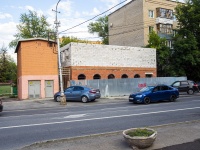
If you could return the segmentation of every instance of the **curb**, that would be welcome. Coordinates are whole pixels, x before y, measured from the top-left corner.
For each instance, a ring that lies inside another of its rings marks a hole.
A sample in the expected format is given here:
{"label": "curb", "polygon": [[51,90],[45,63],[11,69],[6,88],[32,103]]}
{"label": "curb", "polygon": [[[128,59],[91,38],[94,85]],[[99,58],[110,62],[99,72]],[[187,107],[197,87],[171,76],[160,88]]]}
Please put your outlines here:
{"label": "curb", "polygon": [[[120,134],[122,134],[122,138],[123,136],[122,132],[125,130],[118,130],[120,131],[109,132],[96,134],[92,134],[83,136],[78,136],[69,138],[65,138],[57,139],[49,140],[38,142],[32,143],[34,144],[27,145],[19,149],[20,150],[20,149],[24,149],[34,146],[43,146],[41,145],[46,144],[54,142],[64,142],[76,140],[81,139],[93,137],[106,136],[118,134],[122,133]],[[147,126],[144,128],[153,128],[151,129],[159,128],[179,125],[184,124],[196,123],[200,123],[200,120],[193,120],[191,121],[179,122],[175,123],[165,124],[153,126]],[[141,126],[140,128],[142,128]]]}

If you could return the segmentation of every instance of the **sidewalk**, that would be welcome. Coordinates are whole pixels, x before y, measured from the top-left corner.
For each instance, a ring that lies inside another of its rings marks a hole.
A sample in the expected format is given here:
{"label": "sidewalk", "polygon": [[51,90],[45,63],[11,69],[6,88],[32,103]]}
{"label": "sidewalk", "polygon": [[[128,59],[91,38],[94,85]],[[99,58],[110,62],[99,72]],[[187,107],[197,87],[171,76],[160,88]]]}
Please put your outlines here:
{"label": "sidewalk", "polygon": [[[29,100],[31,99],[25,100],[19,100],[16,98],[3,98],[3,104],[4,108],[3,111],[21,110],[32,109],[47,108],[51,108],[56,107],[54,108],[60,107],[64,108],[65,107],[78,106],[85,105],[85,103],[79,102],[75,102],[73,101],[67,102],[67,105],[61,105],[60,102],[56,102],[52,99],[39,99]],[[128,103],[128,96],[119,96],[121,97],[116,97],[102,98],[95,100],[97,101],[87,103],[87,104],[91,104],[95,103],[99,104],[106,103],[120,102],[127,101]]]}
{"label": "sidewalk", "polygon": [[[122,132],[123,131],[118,131],[118,132],[98,134],[99,135],[91,135],[80,137],[62,139],[58,140],[54,140],[37,143],[35,143],[29,146],[27,146],[19,150],[75,150],[130,150],[132,149],[126,142],[123,137]],[[179,123],[166,125],[150,127],[151,128],[155,129],[158,133],[157,137],[153,145],[150,148],[144,149],[147,150],[199,150],[200,146],[200,120],[196,121],[195,121]],[[193,141],[196,140],[199,139],[199,141]]]}
{"label": "sidewalk", "polygon": [[[31,99],[23,100],[19,100],[16,98],[3,98],[3,104],[4,108],[3,111],[20,110],[30,109],[47,108],[60,107],[77,106],[85,105],[84,103],[78,102],[67,102],[67,105],[60,105],[60,102],[56,102],[52,99],[37,99],[29,100]],[[127,96],[109,97],[101,98],[96,100],[96,101],[88,103],[89,104],[98,103],[96,104],[107,103],[122,102],[127,101],[128,103],[128,98],[129,96],[125,95]],[[180,93],[180,97],[179,100],[182,97],[187,97],[192,96],[185,93]],[[200,93],[196,93],[193,95],[200,97]]]}

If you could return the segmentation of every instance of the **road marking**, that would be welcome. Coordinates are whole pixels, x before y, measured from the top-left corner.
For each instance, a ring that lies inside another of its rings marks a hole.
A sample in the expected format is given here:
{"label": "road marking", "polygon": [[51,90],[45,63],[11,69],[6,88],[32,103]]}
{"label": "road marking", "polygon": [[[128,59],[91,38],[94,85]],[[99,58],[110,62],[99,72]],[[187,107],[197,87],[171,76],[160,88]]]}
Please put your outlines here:
{"label": "road marking", "polygon": [[76,120],[63,121],[59,122],[51,122],[47,123],[33,124],[24,125],[12,126],[0,127],[0,130],[5,129],[10,129],[15,128],[26,127],[41,126],[45,125],[60,124],[66,123],[77,122],[85,121],[98,120],[108,119],[115,118],[126,117],[135,116],[146,115],[153,114],[164,113],[171,112],[182,111],[189,110],[200,109],[200,107],[195,107],[191,108],[186,108],[182,109],[168,110],[164,111],[150,112],[145,113],[133,114],[126,115],[112,116],[107,117],[95,118],[86,119]]}
{"label": "road marking", "polygon": [[85,114],[76,114],[74,115],[70,115],[62,117],[55,117],[50,119],[63,119],[74,118],[78,118],[88,116]]}
{"label": "road marking", "polygon": [[78,114],[76,115],[71,115],[63,117],[64,118],[78,118],[86,116],[86,114]]}
{"label": "road marking", "polygon": [[[128,102],[126,103],[129,103],[131,106],[127,106],[114,108],[105,108],[101,109],[102,111],[109,110],[119,109],[128,108],[132,108],[132,107],[136,108],[141,107],[139,108],[148,107],[152,106],[150,105],[139,105],[141,104],[135,105],[131,105],[133,103]],[[42,116],[52,114],[52,115],[57,114],[64,114],[73,113],[71,112],[63,112],[63,110],[68,110],[65,108],[62,110],[58,111],[54,113],[49,113],[47,112],[46,114],[46,112],[42,114],[34,114],[35,117],[36,116],[40,116],[40,115]],[[11,117],[15,118],[20,117],[33,116],[33,115],[20,115],[18,116],[1,116],[1,118],[13,118]],[[169,103],[161,103],[163,102],[156,104],[154,102],[153,106],[160,105],[168,105],[172,104],[171,102]],[[191,100],[190,102],[186,101],[181,101],[184,103],[189,103],[192,101],[195,102],[199,102],[200,100],[198,100],[194,99],[196,100]],[[85,106],[80,106],[83,107],[93,107],[93,105],[87,105]],[[69,106],[72,107],[81,107],[79,106]],[[111,104],[116,104],[116,102],[114,103],[108,103]],[[178,104],[177,102],[172,103],[174,104]],[[96,104],[99,105],[106,105],[104,104]],[[5,112],[12,112],[10,111],[2,111]],[[26,111],[28,110],[24,110],[22,111]],[[13,111],[16,112],[18,111]],[[179,100],[178,102],[180,102]],[[81,110],[80,112],[82,112]]]}

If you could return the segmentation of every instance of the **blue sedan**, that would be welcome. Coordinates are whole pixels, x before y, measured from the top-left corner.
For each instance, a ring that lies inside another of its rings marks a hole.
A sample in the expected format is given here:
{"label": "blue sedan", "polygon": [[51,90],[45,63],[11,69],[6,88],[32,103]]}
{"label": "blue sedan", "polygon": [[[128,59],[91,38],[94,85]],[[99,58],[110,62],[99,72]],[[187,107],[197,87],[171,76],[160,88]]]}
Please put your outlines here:
{"label": "blue sedan", "polygon": [[[89,101],[95,101],[95,100],[100,98],[101,96],[100,90],[99,89],[95,89],[84,86],[72,86],[68,87],[68,88],[64,90],[64,94],[65,94],[67,100],[79,101],[83,101],[81,102],[85,103]],[[54,94],[54,100],[56,101],[60,101],[60,97],[61,93],[59,92],[58,92]]]}
{"label": "blue sedan", "polygon": [[141,103],[148,104],[152,102],[156,102],[164,100],[168,100],[172,102],[173,102],[179,97],[179,93],[178,89],[172,87],[167,85],[159,85],[155,86],[149,86],[142,88],[139,92],[131,94],[130,94],[129,98],[129,102],[137,103]]}

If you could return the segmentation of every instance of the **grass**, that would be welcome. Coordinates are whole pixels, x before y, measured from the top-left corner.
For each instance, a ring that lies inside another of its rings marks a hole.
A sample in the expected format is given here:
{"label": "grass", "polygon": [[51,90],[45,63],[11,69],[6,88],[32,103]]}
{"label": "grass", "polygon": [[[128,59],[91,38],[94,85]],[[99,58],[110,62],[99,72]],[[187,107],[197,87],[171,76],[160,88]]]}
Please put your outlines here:
{"label": "grass", "polygon": [[9,85],[10,86],[5,85],[7,86],[0,86],[0,95],[9,94],[11,93],[11,86]]}
{"label": "grass", "polygon": [[151,136],[154,132],[150,130],[146,129],[136,129],[134,130],[129,132],[126,134],[132,137],[135,136],[142,136],[146,137]]}

